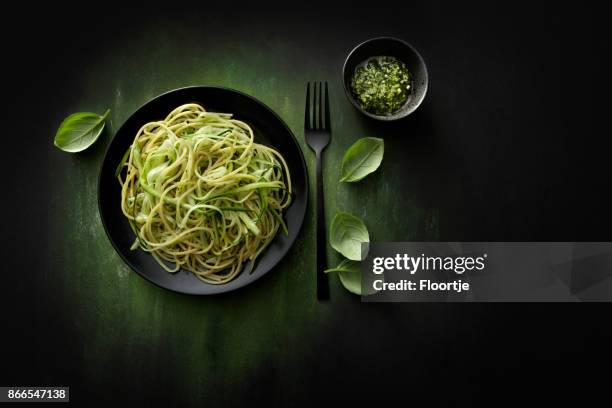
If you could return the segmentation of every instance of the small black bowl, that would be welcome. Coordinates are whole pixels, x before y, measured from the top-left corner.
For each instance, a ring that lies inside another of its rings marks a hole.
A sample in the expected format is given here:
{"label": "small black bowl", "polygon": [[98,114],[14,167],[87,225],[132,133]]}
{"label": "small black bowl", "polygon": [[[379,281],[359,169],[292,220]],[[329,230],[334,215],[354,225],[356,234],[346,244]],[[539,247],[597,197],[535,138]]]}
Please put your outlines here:
{"label": "small black bowl", "polygon": [[[409,44],[402,40],[391,37],[381,37],[368,40],[356,46],[348,55],[343,67],[343,80],[345,92],[350,102],[361,112],[371,118],[383,121],[391,121],[403,118],[415,111],[420,105],[425,97],[428,85],[428,76],[426,64],[420,54]],[[387,56],[394,57],[406,64],[412,78],[412,87],[410,95],[406,103],[397,111],[388,115],[378,115],[368,112],[361,107],[350,88],[351,79],[355,71],[356,67],[372,57]]]}

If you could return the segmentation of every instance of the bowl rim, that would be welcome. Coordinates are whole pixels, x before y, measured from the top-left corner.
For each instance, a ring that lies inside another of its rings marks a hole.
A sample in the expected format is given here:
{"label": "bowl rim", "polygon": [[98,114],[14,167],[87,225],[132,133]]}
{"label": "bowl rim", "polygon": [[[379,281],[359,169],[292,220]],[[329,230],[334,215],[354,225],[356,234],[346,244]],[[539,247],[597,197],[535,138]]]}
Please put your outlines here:
{"label": "bowl rim", "polygon": [[[342,69],[342,77],[343,87],[347,98],[356,109],[368,117],[378,120],[387,122],[399,120],[409,116],[418,109],[424,100],[428,90],[429,75],[427,65],[421,55],[416,48],[404,40],[396,37],[388,36],[379,36],[377,37],[370,38],[357,44],[347,55],[344,61]],[[355,99],[346,81],[345,75],[347,68],[347,64],[352,55],[360,48],[371,42],[380,40],[397,42],[410,49],[416,56],[423,68],[425,80],[423,86],[424,90],[422,96],[416,105],[404,114],[397,116],[392,116],[378,115],[368,112],[359,105]]]}

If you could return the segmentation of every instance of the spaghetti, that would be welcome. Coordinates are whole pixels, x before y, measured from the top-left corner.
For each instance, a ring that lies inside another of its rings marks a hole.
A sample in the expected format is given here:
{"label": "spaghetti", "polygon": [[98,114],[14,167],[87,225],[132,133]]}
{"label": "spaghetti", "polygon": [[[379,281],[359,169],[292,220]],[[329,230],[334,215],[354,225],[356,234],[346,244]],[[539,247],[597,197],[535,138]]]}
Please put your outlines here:
{"label": "spaghetti", "polygon": [[192,272],[202,281],[212,284],[225,284],[239,275],[245,262],[252,261],[251,266],[281,228],[287,233],[287,227],[282,217],[291,200],[291,180],[285,160],[276,150],[254,142],[254,134],[248,124],[232,118],[232,114],[208,112],[199,104],[185,104],[173,110],[165,120],[147,123],[139,130],[130,148],[118,168],[117,175],[122,186],[121,201],[122,210],[136,235],[132,249],[140,248],[150,253],[165,270],[172,273],[182,269]]}

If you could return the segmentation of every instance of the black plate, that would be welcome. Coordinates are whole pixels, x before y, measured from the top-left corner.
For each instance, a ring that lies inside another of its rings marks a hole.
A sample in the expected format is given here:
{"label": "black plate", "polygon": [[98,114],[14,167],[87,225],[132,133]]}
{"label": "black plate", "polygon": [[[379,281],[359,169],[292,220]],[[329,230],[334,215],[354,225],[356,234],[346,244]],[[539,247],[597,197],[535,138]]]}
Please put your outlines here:
{"label": "black plate", "polygon": [[[144,278],[161,287],[181,293],[204,295],[231,291],[249,284],[262,276],[275,266],[286,254],[298,235],[304,219],[307,204],[308,190],[307,172],[303,155],[295,137],[282,119],[263,103],[248,95],[234,90],[217,87],[188,87],[171,91],[152,99],[131,115],[119,130],[108,148],[103,161],[99,179],[98,194],[98,202],[102,223],[111,242],[121,257],[130,267]],[[163,119],[175,108],[184,103],[199,103],[208,111],[233,113],[235,118],[246,122],[253,128],[256,142],[268,145],[278,150],[285,157],[290,172],[293,190],[293,201],[285,214],[289,235],[279,232],[273,242],[257,260],[254,269],[249,273],[247,264],[240,275],[230,282],[222,285],[215,285],[204,283],[188,272],[182,270],[172,275],[159,266],[151,255],[139,249],[131,252],[130,247],[135,237],[121,210],[121,189],[115,174],[116,168],[141,126],[148,122]]]}

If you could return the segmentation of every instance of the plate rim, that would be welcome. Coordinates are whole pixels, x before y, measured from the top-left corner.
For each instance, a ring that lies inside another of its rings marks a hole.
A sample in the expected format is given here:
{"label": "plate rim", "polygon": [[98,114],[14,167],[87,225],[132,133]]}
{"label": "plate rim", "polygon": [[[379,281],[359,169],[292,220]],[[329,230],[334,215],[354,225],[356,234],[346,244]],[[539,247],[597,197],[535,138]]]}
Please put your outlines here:
{"label": "plate rim", "polygon": [[[167,91],[148,99],[132,112],[128,116],[114,134],[105,149],[98,173],[97,188],[97,204],[98,214],[107,237],[115,251],[121,259],[130,269],[147,282],[170,292],[192,296],[210,296],[226,294],[240,290],[259,280],[277,266],[280,261],[285,257],[296,241],[302,230],[308,209],[308,205],[310,188],[310,182],[304,154],[296,136],[284,120],[271,108],[266,104],[257,98],[242,91],[230,87],[211,85],[192,85],[178,88]],[[102,212],[101,189],[104,165],[111,146],[116,136],[130,119],[150,103],[173,93],[185,91],[194,89],[211,89],[225,91],[237,94],[250,100],[260,105],[274,116],[285,129],[292,139],[298,150],[300,159],[299,164],[304,175],[305,179],[304,193],[305,199],[303,212],[300,217],[295,236],[288,241],[287,251],[283,256],[279,257],[272,263],[268,270],[256,278],[232,289],[223,290],[223,285],[210,285],[220,288],[220,290],[208,293],[196,293],[183,291],[164,286],[156,282],[148,276],[140,272],[124,255],[111,235],[110,231]]]}

